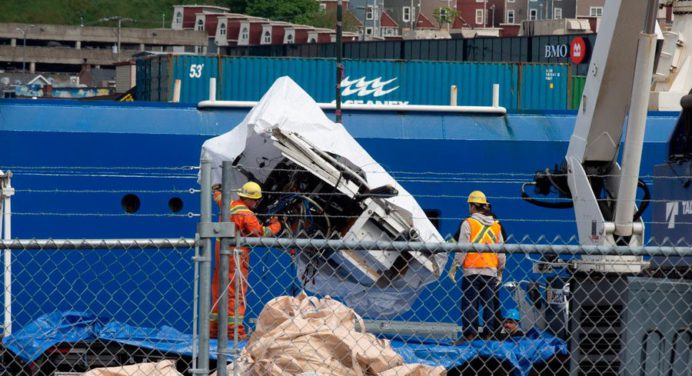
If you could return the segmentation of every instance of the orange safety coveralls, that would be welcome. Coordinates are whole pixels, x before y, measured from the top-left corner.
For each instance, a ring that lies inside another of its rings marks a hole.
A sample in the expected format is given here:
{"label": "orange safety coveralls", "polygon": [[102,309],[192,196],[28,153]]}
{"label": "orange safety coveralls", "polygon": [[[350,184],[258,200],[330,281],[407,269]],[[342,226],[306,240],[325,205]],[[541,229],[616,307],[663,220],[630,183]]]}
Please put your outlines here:
{"label": "orange safety coveralls", "polygon": [[[246,337],[246,333],[242,323],[245,315],[246,304],[247,281],[249,270],[249,247],[241,247],[240,264],[241,278],[239,284],[237,322],[235,308],[236,287],[235,276],[236,265],[235,261],[236,257],[233,254],[229,255],[228,294],[228,326],[227,331],[229,340],[233,338],[236,323],[240,340]],[[278,222],[274,222],[267,226],[262,226],[253,212],[240,200],[233,200],[230,205],[230,219],[235,224],[237,233],[242,236],[249,237],[273,236],[279,233],[281,227]],[[220,264],[216,261],[213,275],[212,288],[212,300],[213,308],[210,317],[210,338],[218,338],[218,302],[221,291],[218,274]],[[215,253],[216,260],[220,260],[220,241],[216,240]],[[220,195],[215,194],[215,199],[220,206]]]}

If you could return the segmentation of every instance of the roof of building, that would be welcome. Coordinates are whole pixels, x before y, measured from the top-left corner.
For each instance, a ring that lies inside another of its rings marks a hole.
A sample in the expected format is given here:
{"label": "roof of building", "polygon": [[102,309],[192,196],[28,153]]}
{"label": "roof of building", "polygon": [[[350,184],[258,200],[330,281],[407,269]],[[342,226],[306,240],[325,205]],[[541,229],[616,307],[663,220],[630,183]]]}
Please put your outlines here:
{"label": "roof of building", "polygon": [[465,26],[468,26],[468,23],[460,16],[456,16],[452,24],[451,28],[455,29],[459,29]]}
{"label": "roof of building", "polygon": [[215,9],[226,12],[228,12],[231,10],[227,7],[217,6],[213,5],[199,4],[180,4],[178,5],[174,5],[174,7],[191,8],[198,8]]}
{"label": "roof of building", "polygon": [[416,21],[416,28],[419,29],[437,29],[437,27],[433,24],[431,20],[427,18],[424,14],[420,13],[419,13],[417,18]]}
{"label": "roof of building", "polygon": [[380,22],[380,26],[383,27],[399,27],[398,23],[385,11],[383,11],[381,15]]}

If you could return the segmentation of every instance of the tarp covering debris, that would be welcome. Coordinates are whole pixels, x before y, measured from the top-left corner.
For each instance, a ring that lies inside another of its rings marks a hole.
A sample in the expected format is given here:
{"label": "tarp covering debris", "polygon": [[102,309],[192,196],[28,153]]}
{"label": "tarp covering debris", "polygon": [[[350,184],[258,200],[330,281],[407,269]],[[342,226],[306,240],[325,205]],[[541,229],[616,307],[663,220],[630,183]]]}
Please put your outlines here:
{"label": "tarp covering debris", "polygon": [[[221,162],[230,160],[234,166],[231,178],[231,185],[237,188],[249,180],[257,181],[269,192],[293,190],[287,194],[264,197],[260,205],[273,200],[273,207],[290,205],[302,200],[301,210],[317,210],[319,197],[338,197],[325,199],[321,214],[306,213],[310,219],[300,223],[318,223],[321,219],[326,223],[306,234],[309,229],[299,228],[307,236],[336,236],[351,240],[415,240],[435,242],[443,239],[414,198],[380,165],[367,153],[342,125],[329,120],[314,100],[289,77],[279,78],[242,122],[226,133],[205,141],[200,159],[212,161],[212,184],[221,184]],[[439,277],[447,260],[447,254],[428,255],[417,252],[401,252],[331,250],[325,257],[323,251],[317,258],[307,250],[300,250],[297,272],[304,288],[313,293],[338,298],[365,317],[391,317],[408,310],[424,287]],[[373,213],[377,217],[362,219],[364,213]],[[368,252],[374,252],[369,259],[363,255]],[[305,281],[305,275],[310,275],[310,284]],[[342,199],[337,206],[332,200]],[[381,196],[372,192],[388,192]],[[355,222],[344,219],[354,218]]]}
{"label": "tarp covering debris", "polygon": [[[4,346],[27,363],[35,361],[47,350],[61,343],[89,342],[98,340],[109,341],[160,351],[166,353],[192,356],[192,336],[168,327],[164,327],[160,329],[135,327],[83,312],[69,311],[47,314],[3,339]],[[405,363],[417,363],[433,366],[440,365],[447,368],[458,366],[478,357],[493,357],[501,361],[508,361],[513,367],[513,374],[517,376],[528,375],[534,365],[552,360],[556,355],[568,355],[567,346],[564,340],[536,331],[529,331],[526,337],[515,341],[475,341],[458,346],[452,346],[450,342],[404,342],[400,340],[391,340],[391,346],[403,359]],[[211,358],[216,358],[216,340],[210,342]],[[241,341],[238,347],[243,348],[247,342]]]}

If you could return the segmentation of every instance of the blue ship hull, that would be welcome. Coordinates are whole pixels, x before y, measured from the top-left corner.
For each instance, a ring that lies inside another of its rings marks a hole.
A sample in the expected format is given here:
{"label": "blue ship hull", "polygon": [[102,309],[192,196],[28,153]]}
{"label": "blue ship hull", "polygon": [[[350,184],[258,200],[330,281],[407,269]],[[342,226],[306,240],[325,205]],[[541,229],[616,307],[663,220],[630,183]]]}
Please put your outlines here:
{"label": "blue ship hull", "polygon": [[[193,237],[198,218],[187,213],[199,213],[199,194],[189,192],[198,188],[196,170],[182,166],[197,166],[203,141],[227,131],[242,120],[248,109],[199,110],[195,107],[170,104],[127,104],[56,101],[5,101],[0,104],[0,169],[14,171],[12,182],[18,193],[13,197],[12,234],[14,238],[75,238],[79,239]],[[531,180],[535,171],[562,162],[576,117],[574,112],[515,114],[504,116],[354,111],[344,115],[344,124],[361,145],[413,195],[425,210],[438,211],[440,233],[452,234],[466,213],[465,194],[479,188],[492,199],[494,210],[516,241],[539,242],[566,242],[577,234],[573,211],[541,209],[519,200],[520,183]],[[122,321],[141,326],[155,326],[162,323],[190,332],[192,313],[192,250],[165,250],[127,253],[101,250],[92,252],[18,251],[14,253],[15,272],[13,297],[14,325],[20,327],[49,311],[75,309],[110,315]],[[267,299],[289,293],[295,281],[288,256],[276,250],[252,254],[250,284],[276,279],[266,290],[249,295],[248,318],[256,317]],[[402,320],[456,322],[459,317],[459,289],[444,277],[423,292],[411,311],[397,318]],[[666,142],[676,122],[678,113],[649,113],[641,171],[645,181],[652,183],[653,167],[666,159]],[[505,280],[529,278],[532,264],[522,256],[511,256]],[[127,215],[121,207],[121,201],[128,192],[137,195],[141,203],[138,213]],[[99,300],[98,291],[115,291],[125,297],[125,302]],[[157,288],[156,281],[167,281],[163,264],[178,271],[180,277]],[[182,211],[172,213],[168,201],[176,197],[183,201]],[[141,291],[144,285],[152,291],[145,295],[127,298],[128,291]],[[171,310],[155,310],[156,303],[171,301]],[[71,274],[78,270],[82,272],[78,278]]]}

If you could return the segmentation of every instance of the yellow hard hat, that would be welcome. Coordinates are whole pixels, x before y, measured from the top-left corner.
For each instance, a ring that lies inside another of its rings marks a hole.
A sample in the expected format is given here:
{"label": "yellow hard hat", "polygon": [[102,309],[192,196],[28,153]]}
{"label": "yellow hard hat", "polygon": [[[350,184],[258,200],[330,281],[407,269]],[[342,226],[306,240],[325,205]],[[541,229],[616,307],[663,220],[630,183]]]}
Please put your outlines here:
{"label": "yellow hard hat", "polygon": [[488,204],[486,197],[484,193],[480,191],[474,191],[469,194],[468,199],[468,203],[485,205]]}
{"label": "yellow hard hat", "polygon": [[262,193],[261,188],[259,184],[255,182],[248,182],[243,185],[238,193],[239,198],[240,197],[258,200],[262,197]]}

